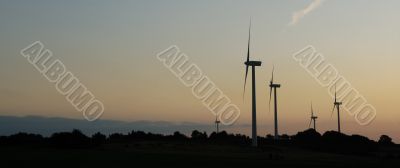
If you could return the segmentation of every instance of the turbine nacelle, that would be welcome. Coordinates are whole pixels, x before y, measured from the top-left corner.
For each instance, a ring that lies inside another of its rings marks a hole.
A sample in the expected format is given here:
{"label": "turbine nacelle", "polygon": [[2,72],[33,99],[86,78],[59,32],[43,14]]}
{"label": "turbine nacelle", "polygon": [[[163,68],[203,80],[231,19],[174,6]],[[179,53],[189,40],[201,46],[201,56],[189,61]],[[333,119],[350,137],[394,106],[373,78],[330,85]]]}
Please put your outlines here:
{"label": "turbine nacelle", "polygon": [[342,105],[342,102],[334,102],[334,105]]}
{"label": "turbine nacelle", "polygon": [[280,88],[281,84],[275,84],[271,82],[273,81],[271,81],[269,86],[272,88]]}
{"label": "turbine nacelle", "polygon": [[260,61],[247,61],[243,63],[246,65],[249,66],[261,66],[262,62]]}
{"label": "turbine nacelle", "polygon": [[216,116],[215,121],[216,124],[219,124],[221,122],[217,119],[219,118]]}

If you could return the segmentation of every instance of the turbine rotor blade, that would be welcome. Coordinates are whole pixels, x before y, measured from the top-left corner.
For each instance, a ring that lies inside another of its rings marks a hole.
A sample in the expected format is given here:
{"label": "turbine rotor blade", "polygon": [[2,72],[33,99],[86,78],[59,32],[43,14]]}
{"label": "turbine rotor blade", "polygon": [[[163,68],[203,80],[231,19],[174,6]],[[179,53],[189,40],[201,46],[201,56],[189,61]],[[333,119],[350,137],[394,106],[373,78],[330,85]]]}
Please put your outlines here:
{"label": "turbine rotor blade", "polygon": [[337,105],[334,105],[331,113],[331,118],[332,118],[334,110],[336,106]]}
{"label": "turbine rotor blade", "polygon": [[274,65],[273,65],[271,78],[270,83],[270,87],[269,102],[269,113],[270,111],[271,102],[272,94],[272,86],[271,86],[273,83],[273,77],[274,69]]}
{"label": "turbine rotor blade", "polygon": [[250,41],[251,33],[250,35],[251,31],[251,21],[250,19],[249,31],[248,46],[247,56],[246,63],[246,68],[245,79],[244,83],[243,96],[243,102],[244,100],[245,90],[247,81],[248,71],[249,66],[248,64],[250,60]]}
{"label": "turbine rotor blade", "polygon": [[250,60],[250,46],[251,32],[251,21],[250,19],[249,31],[248,46],[247,58],[247,62],[251,61]]}
{"label": "turbine rotor blade", "polygon": [[273,83],[274,73],[274,66],[273,64],[272,74],[271,81],[271,85]]}
{"label": "turbine rotor blade", "polygon": [[310,119],[309,127],[307,128],[310,128],[311,127],[312,119]]}
{"label": "turbine rotor blade", "polygon": [[335,84],[335,96],[334,101],[337,102],[336,87],[336,82]]}
{"label": "turbine rotor blade", "polygon": [[336,97],[336,82],[334,86],[335,90],[334,99],[334,105],[331,113],[331,117],[332,119],[334,108],[335,110],[337,100]]}
{"label": "turbine rotor blade", "polygon": [[313,118],[314,114],[313,116],[313,110],[312,101],[311,104],[311,115]]}
{"label": "turbine rotor blade", "polygon": [[246,65],[245,79],[244,81],[243,94],[243,102],[244,100],[246,87],[248,72],[248,67],[250,66]]}
{"label": "turbine rotor blade", "polygon": [[270,112],[271,103],[272,93],[272,88],[270,85],[270,89],[269,100],[269,114]]}

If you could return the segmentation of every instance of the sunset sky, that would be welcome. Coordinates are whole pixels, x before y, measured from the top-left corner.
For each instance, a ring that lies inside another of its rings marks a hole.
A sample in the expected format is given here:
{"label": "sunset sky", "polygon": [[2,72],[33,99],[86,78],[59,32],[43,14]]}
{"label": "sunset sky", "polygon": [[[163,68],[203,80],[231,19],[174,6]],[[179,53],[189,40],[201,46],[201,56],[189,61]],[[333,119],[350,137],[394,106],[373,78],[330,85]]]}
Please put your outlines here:
{"label": "sunset sky", "polygon": [[[213,81],[241,110],[241,115],[235,124],[251,124],[251,108],[250,85],[247,85],[247,94],[243,103],[242,96],[245,69],[244,64],[247,48],[248,29],[250,17],[252,21],[251,57],[264,62],[257,70],[258,134],[263,135],[273,132],[273,113],[268,112],[269,83],[273,64],[275,68],[275,81],[283,85],[278,91],[280,133],[293,134],[308,128],[311,100],[318,116],[317,125],[319,132],[336,129],[336,117],[331,117],[333,100],[326,90],[292,58],[293,54],[310,44],[351,83],[377,111],[375,120],[367,126],[360,126],[351,115],[342,111],[342,131],[347,134],[362,134],[376,140],[381,134],[387,134],[400,143],[400,108],[399,104],[400,86],[400,21],[400,1],[392,0],[383,1],[371,0],[326,0],[310,7],[314,0],[241,1],[237,0],[203,1],[172,0],[166,1],[149,0],[112,2],[108,1],[20,1],[9,0],[0,2],[0,116],[22,116],[31,115],[83,119],[82,115],[63,96],[58,93],[53,84],[49,82],[20,54],[21,50],[36,41],[40,41],[100,100],[104,103],[105,111],[101,119],[129,121],[147,120],[152,121],[193,122],[205,124],[213,124],[214,116],[201,102],[193,96],[191,90],[183,85],[156,57],[158,53],[174,44]],[[293,14],[305,9],[306,14],[293,23]],[[234,132],[249,133],[249,127],[235,128]]]}

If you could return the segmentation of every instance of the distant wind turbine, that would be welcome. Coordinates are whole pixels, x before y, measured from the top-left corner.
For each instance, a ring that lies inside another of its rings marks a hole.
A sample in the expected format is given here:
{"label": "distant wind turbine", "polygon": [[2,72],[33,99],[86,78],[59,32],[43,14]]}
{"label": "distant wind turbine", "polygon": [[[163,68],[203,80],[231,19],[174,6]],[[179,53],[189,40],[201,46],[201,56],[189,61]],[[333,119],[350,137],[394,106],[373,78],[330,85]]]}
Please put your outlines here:
{"label": "distant wind turbine", "polygon": [[312,105],[312,101],[311,104],[311,119],[309,125],[309,129],[313,121],[313,128],[316,132],[316,119],[319,117],[315,116],[314,115],[313,106]]}
{"label": "distant wind turbine", "polygon": [[331,115],[332,118],[333,112],[335,109],[336,106],[337,111],[338,127],[338,132],[341,133],[340,120],[340,107],[342,104],[342,102],[338,102],[337,100],[336,85],[335,83],[335,91],[334,104]]}
{"label": "distant wind turbine", "polygon": [[216,129],[216,133],[219,133],[219,127],[220,121],[218,120],[218,116],[216,116],[215,123]]}
{"label": "distant wind turbine", "polygon": [[256,147],[257,145],[257,134],[256,115],[256,95],[255,76],[255,67],[257,66],[261,66],[262,61],[250,61],[250,38],[251,26],[251,22],[250,20],[249,33],[248,46],[247,59],[244,63],[246,66],[246,71],[244,85],[243,98],[244,98],[246,83],[248,73],[248,69],[250,65],[252,68],[252,146]]}
{"label": "distant wind turbine", "polygon": [[279,138],[278,129],[278,120],[277,100],[277,95],[276,88],[280,88],[281,85],[280,84],[276,84],[273,82],[274,72],[274,66],[272,70],[272,75],[269,86],[270,88],[270,92],[269,105],[269,107],[271,103],[272,89],[274,93],[274,129],[274,138],[277,139]]}

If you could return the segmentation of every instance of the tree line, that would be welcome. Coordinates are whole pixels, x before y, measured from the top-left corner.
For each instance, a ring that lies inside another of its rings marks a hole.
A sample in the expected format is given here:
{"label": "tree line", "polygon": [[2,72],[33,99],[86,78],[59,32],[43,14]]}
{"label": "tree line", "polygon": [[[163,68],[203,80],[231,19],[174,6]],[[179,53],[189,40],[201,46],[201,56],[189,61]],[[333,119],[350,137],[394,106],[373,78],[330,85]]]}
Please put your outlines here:
{"label": "tree line", "polygon": [[[90,148],[110,144],[128,144],[144,142],[182,143],[185,144],[206,144],[247,146],[251,146],[251,140],[248,136],[240,134],[231,134],[224,131],[218,133],[214,132],[208,135],[207,133],[194,130],[189,137],[177,131],[170,135],[156,134],[148,132],[138,131],[132,131],[126,134],[118,133],[114,133],[107,136],[99,132],[89,136],[84,134],[79,130],[75,129],[70,132],[57,132],[48,137],[37,134],[25,133],[18,133],[7,136],[0,136],[0,145],[19,145],[42,146],[65,148]],[[271,134],[264,137],[258,137],[260,147],[275,145],[289,146],[323,151],[358,154],[366,154],[378,151],[385,148],[398,148],[398,144],[397,146],[388,135],[382,135],[378,141],[374,141],[360,135],[348,135],[333,131],[328,131],[321,135],[321,134],[312,129],[308,129],[291,136],[287,135],[280,136],[279,140],[275,140]]]}

